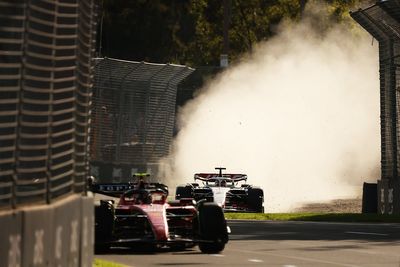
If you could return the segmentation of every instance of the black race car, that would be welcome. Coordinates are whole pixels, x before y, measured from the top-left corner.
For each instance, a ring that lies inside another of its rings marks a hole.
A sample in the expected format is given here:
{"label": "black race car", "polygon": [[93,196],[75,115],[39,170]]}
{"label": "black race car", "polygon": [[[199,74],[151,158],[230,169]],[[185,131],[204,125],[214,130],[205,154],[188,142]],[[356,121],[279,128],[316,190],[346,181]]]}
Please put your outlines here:
{"label": "black race car", "polygon": [[[264,213],[264,208],[263,204],[264,200],[264,194],[262,188],[247,184],[246,185],[247,178],[247,174],[223,174],[222,172],[226,168],[217,167],[218,173],[195,173],[194,178],[195,182],[184,185],[181,185],[176,188],[175,200],[191,198],[195,199],[196,201],[205,200],[209,202],[214,202],[221,206],[225,212],[247,212]],[[201,181],[202,185],[196,182],[197,180]]]}

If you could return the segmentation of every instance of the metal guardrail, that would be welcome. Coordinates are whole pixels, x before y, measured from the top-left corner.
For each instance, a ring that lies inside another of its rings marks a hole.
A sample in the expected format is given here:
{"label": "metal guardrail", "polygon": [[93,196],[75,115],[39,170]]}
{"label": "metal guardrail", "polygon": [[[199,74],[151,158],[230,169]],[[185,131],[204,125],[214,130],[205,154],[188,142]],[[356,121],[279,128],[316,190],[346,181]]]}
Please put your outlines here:
{"label": "metal guardrail", "polygon": [[91,79],[93,75],[93,66],[91,60],[94,50],[97,6],[95,0],[60,0],[56,1],[42,0],[2,0],[0,4],[0,180],[0,208],[40,202],[49,202],[61,196],[85,191],[85,182],[88,171],[88,141],[91,87]]}
{"label": "metal guardrail", "polygon": [[[162,157],[168,154],[175,124],[175,117],[177,85],[195,70],[184,66],[169,64],[155,64],[129,61],[106,58],[98,58],[96,62],[93,92],[93,109],[91,139],[91,162],[96,165],[106,164],[117,165],[126,165],[138,169],[149,163],[155,163]],[[128,173],[119,175],[130,177]]]}

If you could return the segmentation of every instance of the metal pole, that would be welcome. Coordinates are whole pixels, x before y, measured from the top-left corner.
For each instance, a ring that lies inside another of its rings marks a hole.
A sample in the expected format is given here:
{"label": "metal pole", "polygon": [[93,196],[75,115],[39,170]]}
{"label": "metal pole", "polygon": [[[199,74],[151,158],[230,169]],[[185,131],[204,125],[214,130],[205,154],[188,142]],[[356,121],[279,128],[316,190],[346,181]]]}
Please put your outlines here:
{"label": "metal pole", "polygon": [[103,28],[104,12],[104,1],[102,1],[101,8],[101,16],[100,25],[99,42],[99,47],[98,56],[101,57],[102,57],[102,42]]}
{"label": "metal pole", "polygon": [[307,0],[300,0],[300,18],[303,18],[304,14],[305,7],[307,2]]}
{"label": "metal pole", "polygon": [[229,33],[231,14],[231,0],[223,0],[223,13],[224,17],[223,22],[223,54],[228,55],[229,53]]}
{"label": "metal pole", "polygon": [[223,67],[227,67],[229,63],[229,37],[229,33],[231,14],[231,0],[223,0],[223,50],[221,55],[220,56],[220,66]]}
{"label": "metal pole", "polygon": [[396,104],[397,104],[396,97],[397,92],[396,91],[396,72],[394,68],[393,70],[393,66],[395,66],[394,55],[394,48],[395,50],[394,44],[392,40],[389,41],[390,47],[390,62],[389,60],[390,68],[390,79],[391,91],[391,110],[392,118],[391,116],[392,132],[392,139],[393,159],[394,163],[392,182],[398,180],[398,145],[398,141],[397,126],[398,116]]}

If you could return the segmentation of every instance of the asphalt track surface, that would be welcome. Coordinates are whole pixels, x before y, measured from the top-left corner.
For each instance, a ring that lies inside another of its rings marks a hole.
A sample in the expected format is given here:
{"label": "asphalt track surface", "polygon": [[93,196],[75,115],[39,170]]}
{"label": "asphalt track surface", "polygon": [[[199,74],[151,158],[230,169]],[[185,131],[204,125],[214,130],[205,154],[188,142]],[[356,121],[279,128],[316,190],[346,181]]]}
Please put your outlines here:
{"label": "asphalt track surface", "polygon": [[228,221],[232,231],[229,242],[221,254],[202,254],[197,247],[183,251],[169,251],[145,252],[135,249],[125,249],[119,248],[113,249],[106,255],[96,255],[94,257],[135,267],[144,266],[252,266],[278,266],[282,267],[319,266],[343,266],[350,267],[361,266],[376,267],[387,266],[400,267],[400,224],[341,223],[309,222],[246,221]]}

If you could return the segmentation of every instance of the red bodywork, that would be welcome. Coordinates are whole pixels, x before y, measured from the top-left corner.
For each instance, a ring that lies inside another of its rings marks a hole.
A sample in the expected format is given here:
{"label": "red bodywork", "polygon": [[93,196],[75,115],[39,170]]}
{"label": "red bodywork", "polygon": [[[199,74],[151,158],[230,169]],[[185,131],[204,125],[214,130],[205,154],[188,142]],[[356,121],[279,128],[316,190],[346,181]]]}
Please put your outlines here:
{"label": "red bodywork", "polygon": [[193,198],[181,198],[180,200],[167,202],[168,189],[166,185],[158,183],[140,183],[96,184],[92,187],[93,192],[113,197],[120,197],[118,204],[114,206],[114,201],[104,199],[95,205],[95,248],[97,252],[101,253],[112,247],[119,246],[151,249],[156,248],[169,247],[175,249],[183,249],[197,245],[203,253],[218,253],[222,251],[229,239],[228,234],[228,229],[222,208],[213,203],[207,203],[203,201],[196,203]]}
{"label": "red bodywork", "polygon": [[115,209],[116,218],[115,223],[115,230],[117,241],[121,243],[128,242],[144,241],[148,242],[163,243],[193,240],[195,238],[194,234],[197,226],[197,211],[191,200],[182,200],[178,203],[170,204],[166,201],[167,195],[162,192],[149,192],[145,199],[139,196],[139,193],[130,195],[129,191],[122,195]]}

